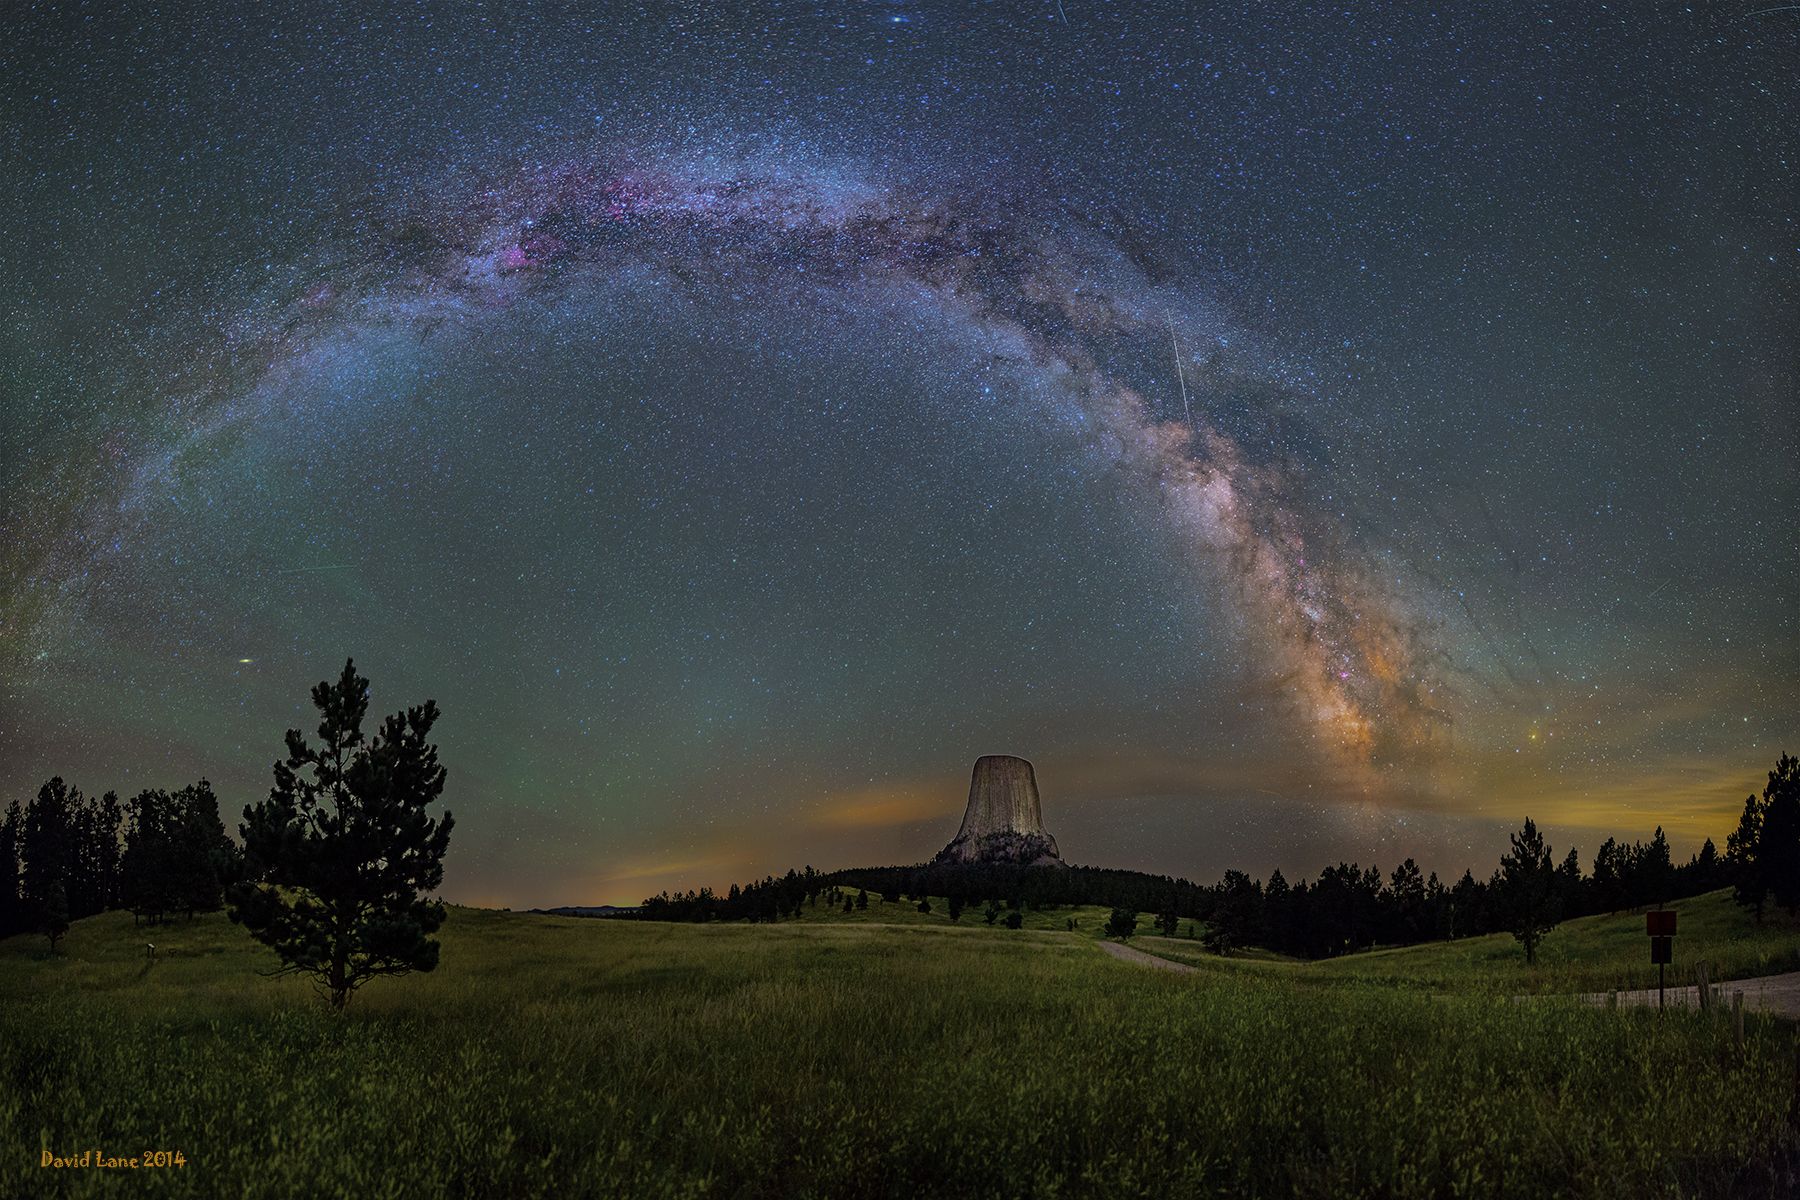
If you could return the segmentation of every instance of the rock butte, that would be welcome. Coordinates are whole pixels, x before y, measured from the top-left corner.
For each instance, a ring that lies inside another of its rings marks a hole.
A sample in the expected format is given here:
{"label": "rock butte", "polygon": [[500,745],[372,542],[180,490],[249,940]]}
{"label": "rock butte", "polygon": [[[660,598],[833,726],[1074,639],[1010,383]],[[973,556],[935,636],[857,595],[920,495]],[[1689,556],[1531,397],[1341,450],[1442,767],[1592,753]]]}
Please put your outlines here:
{"label": "rock butte", "polygon": [[990,755],[979,758],[974,765],[966,810],[960,830],[954,840],[933,860],[938,864],[997,863],[1036,866],[1064,866],[1054,838],[1043,828],[1039,795],[1031,762],[1011,755]]}

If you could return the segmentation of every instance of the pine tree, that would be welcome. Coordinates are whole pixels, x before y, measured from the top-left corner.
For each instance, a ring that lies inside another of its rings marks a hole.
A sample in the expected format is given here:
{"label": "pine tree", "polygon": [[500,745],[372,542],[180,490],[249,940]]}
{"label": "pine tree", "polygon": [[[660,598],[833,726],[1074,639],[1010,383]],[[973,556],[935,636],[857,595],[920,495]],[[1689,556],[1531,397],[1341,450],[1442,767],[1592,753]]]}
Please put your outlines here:
{"label": "pine tree", "polygon": [[225,835],[217,798],[207,780],[203,779],[182,789],[171,797],[176,822],[174,855],[175,861],[174,900],[188,913],[217,911],[222,905],[224,888],[238,879],[240,861],[237,849]]}
{"label": "pine tree", "polygon": [[1734,889],[1734,898],[1740,906],[1752,909],[1758,924],[1762,922],[1768,891],[1757,855],[1763,820],[1763,807],[1757,796],[1751,794],[1746,799],[1738,826],[1728,837],[1725,859],[1726,870]]}
{"label": "pine tree", "polygon": [[1615,839],[1609,837],[1603,842],[1594,859],[1592,879],[1596,912],[1617,912],[1626,907],[1629,899],[1626,883],[1627,865],[1624,850]]}
{"label": "pine tree", "polygon": [[[1252,943],[1261,933],[1263,898],[1261,886],[1240,870],[1227,870],[1213,890],[1214,898],[1205,936],[1206,945],[1219,955],[1227,955],[1235,948]],[[1379,888],[1379,876],[1375,875],[1375,886]]]}
{"label": "pine tree", "polygon": [[50,883],[40,903],[37,914],[38,927],[48,938],[52,954],[56,951],[58,943],[70,927],[70,914],[66,888],[61,881],[57,880]]}
{"label": "pine tree", "polygon": [[444,905],[420,896],[440,886],[452,820],[448,812],[434,821],[425,810],[440,798],[447,776],[428,737],[439,713],[433,700],[390,716],[366,742],[361,727],[368,708],[368,683],[348,660],[338,681],[318,683],[311,697],[320,714],[317,748],[296,729],[286,733],[287,757],[274,766],[275,783],[267,800],[244,810],[246,880],[231,888],[230,916],[281,957],[280,973],[310,974],[326,992],[334,1009],[342,1010],[356,989],[371,978],[435,969],[440,945],[429,937],[445,920]]}
{"label": "pine tree", "polygon": [[1482,884],[1472,875],[1472,869],[1466,868],[1463,876],[1451,891],[1450,896],[1452,938],[1468,937],[1485,931],[1486,901]]}
{"label": "pine tree", "polygon": [[145,789],[127,804],[126,842],[120,868],[122,900],[136,917],[156,924],[169,914],[184,907],[190,890],[183,877],[181,809],[175,798],[162,789]]}
{"label": "pine tree", "polygon": [[18,848],[22,827],[22,816],[19,804],[15,799],[8,807],[0,823],[0,938],[21,931],[27,926],[20,894]]}
{"label": "pine tree", "polygon": [[1690,863],[1691,891],[1702,892],[1710,890],[1716,886],[1720,877],[1720,859],[1714,841],[1709,836]]}
{"label": "pine tree", "polygon": [[1800,911],[1800,761],[1784,753],[1769,776],[1763,797],[1761,828],[1757,848],[1757,866],[1771,900],[1793,914]]}
{"label": "pine tree", "polygon": [[[1293,944],[1293,916],[1294,902],[1292,890],[1278,867],[1272,872],[1264,891],[1264,913],[1270,945],[1285,950]],[[1188,936],[1191,940],[1197,935],[1194,926],[1190,923]]]}
{"label": "pine tree", "polygon": [[1583,879],[1578,850],[1572,845],[1557,872],[1557,879],[1563,915],[1568,916],[1576,915],[1581,907]]}
{"label": "pine tree", "polygon": [[1510,932],[1525,948],[1528,963],[1534,963],[1536,951],[1543,937],[1559,920],[1561,909],[1561,898],[1556,869],[1552,861],[1551,850],[1532,820],[1527,818],[1521,831],[1511,836],[1511,851],[1502,858],[1498,881]]}
{"label": "pine tree", "polygon": [[1660,906],[1668,901],[1671,895],[1675,876],[1670,848],[1662,827],[1657,826],[1650,845],[1645,847],[1637,865],[1639,895],[1641,902]]}
{"label": "pine tree", "polygon": [[1425,919],[1426,925],[1425,937],[1439,940],[1448,939],[1452,932],[1452,909],[1449,893],[1434,871],[1427,878]]}
{"label": "pine tree", "polygon": [[1423,925],[1426,894],[1424,876],[1413,858],[1407,858],[1391,873],[1388,891],[1390,914],[1388,940],[1399,943],[1415,941]]}
{"label": "pine tree", "polygon": [[[57,776],[43,785],[25,812],[20,842],[22,897],[32,926],[50,936],[53,946],[68,926],[71,888],[76,882],[78,850],[76,813],[83,799],[79,790],[68,786]],[[60,919],[63,929],[52,932],[49,924]]]}
{"label": "pine tree", "polygon": [[109,911],[121,907],[121,872],[122,858],[121,833],[123,812],[116,791],[107,791],[96,809],[97,823],[93,833],[92,852],[96,887],[96,911]]}

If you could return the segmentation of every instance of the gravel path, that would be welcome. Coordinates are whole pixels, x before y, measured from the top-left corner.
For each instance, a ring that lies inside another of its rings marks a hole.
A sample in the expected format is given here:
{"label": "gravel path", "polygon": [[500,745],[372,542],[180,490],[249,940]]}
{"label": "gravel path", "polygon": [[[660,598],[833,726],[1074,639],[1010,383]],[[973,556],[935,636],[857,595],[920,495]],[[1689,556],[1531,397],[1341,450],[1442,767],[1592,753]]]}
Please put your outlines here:
{"label": "gravel path", "polygon": [[1099,944],[1102,950],[1116,959],[1138,965],[1173,971],[1179,973],[1199,973],[1198,969],[1190,965],[1159,957],[1113,941],[1101,941]]}

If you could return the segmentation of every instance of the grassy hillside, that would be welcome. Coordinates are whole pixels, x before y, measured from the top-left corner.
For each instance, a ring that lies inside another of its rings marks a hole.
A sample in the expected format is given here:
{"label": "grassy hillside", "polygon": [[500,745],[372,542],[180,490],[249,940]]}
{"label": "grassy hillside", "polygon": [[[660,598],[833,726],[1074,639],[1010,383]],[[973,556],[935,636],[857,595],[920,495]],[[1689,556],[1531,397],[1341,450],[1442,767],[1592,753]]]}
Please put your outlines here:
{"label": "grassy hillside", "polygon": [[[1355,979],[1324,989],[1237,969],[1192,978],[1111,961],[1084,935],[924,924],[908,929],[819,920],[772,926],[674,926],[454,910],[438,973],[370,985],[341,1020],[328,1017],[300,981],[259,978],[269,959],[219,916],[145,932],[116,914],[79,922],[54,958],[33,938],[0,942],[0,1145],[0,1195],[101,1195],[127,1187],[177,1195],[762,1196],[1290,1195],[1329,1196],[1721,1194],[1750,1185],[1783,1140],[1796,1041],[1790,1027],[1754,1020],[1746,1052],[1698,1015],[1613,1012],[1558,1002],[1522,1006],[1481,994],[1438,997]],[[54,1150],[181,1150],[189,1165],[127,1183],[99,1171],[53,1173],[37,1166],[41,1138]],[[159,962],[143,961],[145,939],[158,942]]]}
{"label": "grassy hillside", "polygon": [[[1559,924],[1539,947],[1539,962],[1527,968],[1521,946],[1509,935],[1503,934],[1371,951],[1313,963],[1268,964],[1237,958],[1221,961],[1190,940],[1149,937],[1136,939],[1143,950],[1197,965],[1317,983],[1360,982],[1439,991],[1485,989],[1510,993],[1576,992],[1654,987],[1657,971],[1649,962],[1649,944],[1642,911],[1583,918]],[[1680,915],[1668,980],[1673,985],[1693,982],[1693,964],[1704,959],[1711,965],[1712,979],[1744,978],[1800,968],[1800,926],[1777,911],[1760,923],[1732,901],[1728,890],[1672,903]]]}
{"label": "grassy hillside", "polygon": [[[1309,963],[1250,947],[1222,960],[1187,935],[1187,922],[1174,940],[1153,935],[1150,914],[1141,915],[1135,944],[1147,951],[1204,968],[1310,983],[1366,982],[1426,990],[1494,990],[1512,994],[1592,991],[1655,987],[1657,969],[1651,964],[1642,911],[1579,918],[1558,925],[1540,946],[1538,963],[1527,968],[1522,948],[1510,935],[1502,934],[1378,950]],[[1744,978],[1800,968],[1800,924],[1773,910],[1760,923],[1732,901],[1729,889],[1672,903],[1681,916],[1668,982],[1692,983],[1694,963],[1708,961],[1714,979]],[[868,909],[850,912],[822,903],[802,909],[801,923],[987,929],[979,908],[969,908],[955,924],[948,919],[946,898],[933,896],[931,914],[919,914],[913,902],[884,904],[872,895]],[[1089,906],[1024,913],[1025,930],[1064,931],[1074,917],[1080,938],[1101,939],[1110,909]]]}
{"label": "grassy hillside", "polygon": [[[1438,944],[1376,951],[1322,964],[1328,971],[1356,979],[1434,987],[1488,985],[1530,991],[1568,991],[1655,987],[1657,972],[1652,964],[1642,911],[1577,919],[1557,925],[1539,948],[1539,963],[1523,971],[1524,983],[1518,983],[1523,958],[1522,949],[1510,935],[1502,934]],[[1800,927],[1781,913],[1771,913],[1761,925],[1724,890],[1670,904],[1679,914],[1669,981],[1691,982],[1693,963],[1704,960],[1711,964],[1713,978],[1741,978],[1800,968]]]}

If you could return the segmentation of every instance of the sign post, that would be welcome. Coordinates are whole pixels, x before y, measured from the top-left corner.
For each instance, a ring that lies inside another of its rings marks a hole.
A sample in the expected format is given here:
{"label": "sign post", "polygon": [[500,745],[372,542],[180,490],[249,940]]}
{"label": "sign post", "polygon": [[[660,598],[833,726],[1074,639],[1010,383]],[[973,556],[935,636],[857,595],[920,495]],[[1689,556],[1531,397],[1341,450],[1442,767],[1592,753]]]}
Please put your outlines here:
{"label": "sign post", "polygon": [[1677,914],[1674,910],[1651,910],[1646,913],[1646,930],[1651,940],[1652,963],[1658,966],[1658,987],[1659,1011],[1664,1007],[1664,974],[1666,966],[1672,961],[1672,938],[1676,932]]}

